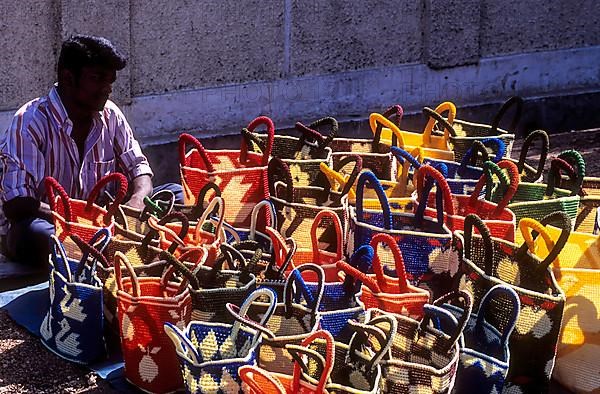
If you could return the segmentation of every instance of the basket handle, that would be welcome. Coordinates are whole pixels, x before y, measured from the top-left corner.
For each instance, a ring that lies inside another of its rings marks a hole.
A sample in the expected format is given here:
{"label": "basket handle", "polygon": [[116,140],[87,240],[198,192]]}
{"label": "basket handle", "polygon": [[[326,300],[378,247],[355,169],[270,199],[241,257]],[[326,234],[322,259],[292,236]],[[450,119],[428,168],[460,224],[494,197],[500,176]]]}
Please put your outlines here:
{"label": "basket handle", "polygon": [[[160,217],[162,217],[166,214],[172,211],[174,207],[176,198],[174,193],[171,190],[165,189],[159,191],[155,193],[150,197],[146,196],[143,200],[144,204],[144,207],[140,213],[138,219],[142,221],[146,220],[148,216],[153,215]],[[123,211],[119,208],[120,213],[123,214]],[[166,201],[161,199],[166,196]],[[166,205],[166,207],[162,207],[161,205]]]}
{"label": "basket handle", "polygon": [[64,218],[68,227],[72,221],[72,216],[71,214],[72,210],[69,197],[64,189],[57,180],[52,177],[48,176],[43,179],[44,180],[48,201],[50,207],[53,212],[57,212],[54,192],[56,191],[58,194],[62,203],[64,212]]}
{"label": "basket handle", "polygon": [[[294,191],[293,180],[289,168],[285,162],[279,158],[274,157],[269,162],[267,171],[268,175],[269,191],[270,195],[284,200],[288,202],[294,202]],[[279,180],[285,184],[285,196],[279,196],[276,185]]]}
{"label": "basket handle", "polygon": [[367,182],[372,186],[376,193],[383,212],[384,228],[388,230],[392,230],[392,215],[390,206],[386,195],[379,181],[373,172],[367,170],[362,172],[359,176],[356,190],[357,194],[356,201],[356,217],[359,222],[364,222],[364,189]]}
{"label": "basket handle", "polygon": [[274,204],[269,200],[262,200],[253,207],[251,214],[251,221],[249,234],[248,238],[251,240],[255,240],[256,236],[257,226],[259,215],[262,209],[266,210],[268,214],[267,217],[266,226],[277,227],[277,213]]}
{"label": "basket handle", "polygon": [[214,173],[215,169],[208,154],[208,153],[200,141],[193,136],[187,133],[183,133],[179,136],[178,145],[179,151],[180,165],[182,168],[187,166],[186,161],[186,144],[192,145],[197,151],[204,163],[206,167],[206,171],[209,173]]}
{"label": "basket handle", "polygon": [[[404,113],[403,109],[400,105],[396,104],[396,105],[391,106],[384,111],[382,115],[389,120],[394,122],[396,129],[400,130],[400,126]],[[376,128],[374,132],[374,136],[373,143],[375,147],[375,151],[378,151],[378,146],[380,143],[383,126],[380,122],[376,122]],[[392,137],[391,146],[398,146],[398,133],[392,132]],[[404,145],[402,141],[402,146]]]}
{"label": "basket handle", "polygon": [[[489,154],[484,143],[480,140],[474,140],[471,146],[465,153],[459,167],[457,171],[460,175],[462,175],[467,165],[476,166],[478,157],[482,157],[482,162],[490,161]],[[496,162],[497,160],[493,161]]]}
{"label": "basket handle", "polygon": [[407,195],[407,190],[410,170],[411,166],[416,172],[422,165],[419,159],[423,158],[420,153],[423,148],[417,147],[413,150],[417,155],[417,157],[402,148],[392,146],[390,149],[391,154],[395,157],[398,163],[397,167],[402,166],[402,170],[399,171],[396,179],[397,187],[399,187],[399,195]]}
{"label": "basket handle", "polygon": [[[247,128],[251,133],[255,131],[256,128],[262,125],[266,126],[267,138],[267,145],[262,157],[261,166],[267,166],[269,159],[271,155],[274,142],[275,128],[273,121],[269,118],[265,116],[259,116],[249,123]],[[248,146],[247,142],[245,138],[241,138],[240,161],[243,165],[247,162]]]}
{"label": "basket handle", "polygon": [[311,123],[308,127],[314,130],[318,130],[320,127],[328,125],[330,126],[330,131],[324,139],[324,143],[323,147],[328,146],[333,140],[337,136],[339,129],[339,123],[335,118],[331,117],[324,117]]}
{"label": "basket handle", "polygon": [[[321,171],[328,180],[330,191],[333,187],[334,190],[344,189],[349,185],[348,180],[346,176],[337,171],[330,167],[326,163],[322,162],[319,165]],[[347,193],[350,199],[355,199],[356,195],[355,188],[351,185]],[[340,188],[336,188],[336,184],[339,184]]]}
{"label": "basket handle", "polygon": [[188,214],[188,219],[192,221],[199,219],[205,211],[205,202],[207,206],[211,202],[206,200],[211,190],[214,192],[214,197],[221,197],[222,193],[218,185],[213,182],[207,182],[202,188],[199,192],[194,205],[189,215]]}
{"label": "basket handle", "polygon": [[387,117],[381,114],[377,113],[372,113],[369,117],[369,121],[370,127],[374,135],[374,142],[380,142],[381,138],[381,134],[384,127],[390,129],[392,134],[392,139],[391,143],[395,146],[404,147],[405,145],[404,139],[402,135],[402,131],[400,130],[399,126]]}
{"label": "basket handle", "polygon": [[225,202],[223,198],[219,196],[217,196],[212,199],[195,226],[194,237],[194,241],[198,244],[201,239],[201,234],[203,225],[208,221],[210,221],[209,217],[216,209],[218,216],[218,220],[214,230],[215,237],[218,238],[222,231],[224,219],[225,206]]}
{"label": "basket handle", "polygon": [[484,163],[484,170],[469,199],[469,206],[475,208],[480,201],[479,196],[484,185],[488,184],[487,191],[489,194],[491,188],[489,185],[493,183],[492,175],[497,174],[502,184],[506,180],[502,170],[506,170],[509,182],[507,187],[504,190],[504,194],[502,198],[498,203],[492,214],[493,218],[499,216],[513,198],[517,191],[519,183],[519,175],[517,167],[514,163],[508,160],[501,160],[498,164],[488,161]]}
{"label": "basket handle", "polygon": [[165,332],[170,339],[173,343],[176,349],[178,355],[184,358],[188,362],[193,365],[200,365],[200,357],[191,342],[184,333],[182,333],[178,327],[173,324],[169,322],[164,322],[164,328]]}
{"label": "basket handle", "polygon": [[497,132],[499,124],[507,112],[511,107],[515,106],[515,112],[512,120],[508,130],[514,134],[517,125],[520,120],[522,114],[523,106],[524,102],[522,98],[518,96],[513,96],[503,103],[503,104],[497,113],[494,117],[492,121],[491,130],[492,133]]}
{"label": "basket handle", "polygon": [[322,251],[319,248],[319,241],[317,233],[318,228],[323,224],[323,220],[327,217],[331,219],[336,236],[336,260],[340,260],[343,259],[343,233],[341,221],[336,213],[328,209],[326,209],[318,212],[313,221],[310,232],[313,251],[313,258],[315,263],[320,265],[324,264]]}
{"label": "basket handle", "polygon": [[137,275],[134,270],[126,255],[119,251],[116,251],[114,257],[113,256],[114,261],[115,275],[117,286],[119,291],[124,291],[122,280],[121,264],[124,264],[130,276],[132,284],[132,296],[138,298],[141,292]]}
{"label": "basket handle", "polygon": [[243,365],[238,370],[238,375],[243,384],[248,386],[250,394],[259,394],[267,392],[271,394],[287,394],[287,391],[280,381],[275,377],[270,375],[270,373],[258,367],[250,365]]}
{"label": "basket handle", "polygon": [[169,266],[164,272],[160,280],[161,288],[166,289],[168,284],[169,278],[177,272],[181,274],[186,280],[182,280],[179,286],[178,294],[182,292],[186,287],[186,282],[187,280],[194,289],[200,289],[200,285],[196,277],[181,261],[176,258],[170,253],[166,251],[161,251],[159,258],[166,261]]}
{"label": "basket handle", "polygon": [[[400,294],[410,292],[408,285],[408,280],[406,275],[405,266],[402,253],[396,242],[396,240],[388,234],[382,233],[377,233],[372,238],[370,244],[374,251],[374,256],[372,264],[372,268],[380,288],[383,292],[396,293]],[[388,288],[383,266],[379,257],[378,248],[380,244],[386,244],[390,249],[394,258],[395,270],[398,282],[398,289]]]}
{"label": "basket handle", "polygon": [[[232,336],[236,338],[242,324],[245,324],[256,330],[252,343],[256,344],[260,337],[261,332],[272,338],[274,337],[273,333],[265,326],[276,310],[277,304],[277,295],[272,289],[263,287],[255,290],[247,296],[247,297],[239,308],[235,305],[230,303],[225,304],[228,311],[235,319],[232,329]],[[254,301],[266,297],[268,300],[268,307],[258,323],[248,317],[248,313]]]}
{"label": "basket handle", "polygon": [[[362,158],[358,155],[351,155],[344,156],[337,164],[334,168],[329,167],[326,163],[322,162],[320,164],[320,171],[324,174],[328,181],[329,189],[333,188],[337,191],[336,184],[340,184],[341,191],[339,192],[340,196],[348,195],[352,199],[356,199],[356,194],[354,185],[359,174],[362,169]],[[351,163],[352,162],[356,163],[350,175],[345,175],[340,172],[342,168]]]}
{"label": "basket handle", "polygon": [[101,178],[92,189],[88,197],[86,207],[85,205],[85,210],[90,210],[100,193],[101,189],[111,182],[115,182],[117,185],[117,191],[113,202],[107,207],[107,215],[104,216],[104,224],[109,225],[113,217],[119,206],[123,201],[127,193],[128,187],[128,182],[126,177],[122,173],[115,172]]}
{"label": "basket handle", "polygon": [[[502,344],[506,344],[516,324],[520,309],[520,300],[518,294],[510,287],[502,284],[498,284],[490,289],[484,296],[480,304],[475,327],[476,330],[482,330],[485,317],[496,312],[510,316],[505,327],[495,327],[501,334],[501,340]],[[506,310],[506,308],[502,308],[502,310],[498,310],[498,306],[494,307],[492,300],[501,295],[505,295],[510,300],[511,306],[510,310]]]}
{"label": "basket handle", "polygon": [[[52,246],[51,250],[52,254],[52,263],[55,269],[59,272],[66,278],[68,282],[72,282],[72,276],[68,260],[67,254],[62,244],[58,238],[53,234],[51,234],[51,240]],[[62,262],[57,264],[60,259]]]}
{"label": "basket handle", "polygon": [[[452,125],[456,114],[456,107],[452,102],[446,101],[437,106],[435,110],[428,107],[423,107],[423,113],[429,118],[423,133],[423,146],[427,147],[431,145],[431,136],[436,123],[441,124],[444,128],[444,134],[446,142],[450,136],[454,137],[458,136]],[[447,120],[440,115],[445,112],[448,112],[448,116]]]}
{"label": "basket handle", "polygon": [[362,158],[358,155],[347,155],[338,162],[334,167],[335,171],[339,172],[347,165],[354,162],[354,166],[348,177],[347,181],[340,194],[343,196],[349,193],[354,185],[363,167],[363,162]]}
{"label": "basket handle", "polygon": [[560,153],[558,157],[559,159],[563,159],[571,165],[575,171],[576,175],[576,179],[572,182],[572,186],[570,189],[574,195],[579,194],[582,190],[583,181],[586,174],[586,164],[584,159],[580,152],[573,150],[568,150]]}
{"label": "basket handle", "polygon": [[[549,135],[544,130],[535,130],[528,135],[524,140],[517,165],[519,172],[522,176],[522,180],[525,181],[534,182],[542,176],[550,147]],[[537,169],[534,169],[526,163],[527,156],[535,140],[541,140],[541,151]],[[526,167],[535,172],[533,176],[526,178],[524,171]]]}
{"label": "basket handle", "polygon": [[[439,225],[442,226],[444,222],[444,214],[451,215],[455,215],[455,209],[449,185],[445,178],[440,172],[430,165],[424,165],[416,172],[416,186],[419,202],[415,215],[415,220],[418,224],[422,223],[426,207],[427,207],[429,193],[434,184],[437,185],[436,190],[436,200],[437,220]],[[433,182],[429,181],[430,178]]]}
{"label": "basket handle", "polygon": [[[357,248],[352,254],[349,259],[349,265],[359,270],[360,272],[365,273],[372,271],[372,264],[374,257],[374,250],[368,243]],[[343,283],[344,289],[347,294],[355,294],[359,292],[361,285],[360,283],[355,283],[354,277],[351,275],[346,275]],[[338,266],[338,272],[341,270]],[[375,280],[372,282],[376,284]]]}
{"label": "basket handle", "polygon": [[[152,239],[153,239],[162,232],[170,235],[173,240],[171,244],[167,250],[172,253],[176,250],[178,246],[184,247],[186,245],[184,240],[189,230],[189,223],[187,218],[183,213],[174,211],[164,216],[162,219],[158,220],[153,216],[148,216],[147,223],[151,229],[144,237],[141,242],[145,245],[148,245]],[[177,221],[181,222],[181,228],[178,234],[174,231],[166,226],[165,224]]]}
{"label": "basket handle", "polygon": [[[290,318],[292,313],[292,302],[300,295],[295,292],[299,290],[307,302],[307,307],[310,311],[311,317],[311,323],[314,324],[316,320],[323,294],[324,289],[325,277],[323,269],[318,265],[307,263],[308,264],[303,264],[291,271],[287,279],[284,290],[284,298],[286,314],[287,318]],[[302,277],[301,273],[305,271],[311,271],[317,275],[317,290],[316,295],[313,295]],[[296,291],[294,291],[294,285],[296,285]]]}
{"label": "basket handle", "polygon": [[[350,328],[357,333],[352,338],[350,343],[348,352],[350,357],[355,356],[358,352],[358,345],[366,346],[369,341],[368,336],[374,337],[378,341],[378,346],[372,347],[373,354],[370,361],[366,363],[367,370],[371,370],[380,363],[382,359],[389,351],[393,343],[393,339],[397,330],[397,321],[391,314],[383,314],[370,319],[366,324],[351,320],[348,321]],[[382,330],[381,325],[388,326]]]}
{"label": "basket handle", "polygon": [[[335,342],[333,336],[328,331],[322,330],[318,330],[311,334],[303,340],[300,346],[291,344],[285,346],[296,362],[294,364],[292,387],[292,393],[301,393],[300,380],[301,368],[308,369],[302,359],[302,354],[312,356],[314,360],[322,365],[322,372],[318,382],[317,387],[314,391],[314,394],[321,394],[327,393],[325,387],[333,370],[335,358]],[[309,345],[317,339],[323,340],[326,344],[324,357],[319,353],[311,349]]]}
{"label": "basket handle", "polygon": [[[96,267],[96,262],[100,261],[101,266],[106,268],[110,267],[110,264],[104,255],[100,250],[93,246],[93,242],[88,243],[84,241],[76,234],[72,234],[70,237],[77,246],[83,253],[83,256],[77,268],[76,277],[80,277],[86,264],[87,264],[89,255],[91,255],[94,259],[92,265],[92,271],[95,271]],[[110,240],[110,234],[107,229],[103,228],[97,233],[94,237],[101,231],[105,230],[109,233],[106,239]]]}
{"label": "basket handle", "polygon": [[[568,215],[561,211],[557,211],[547,215],[538,223],[526,218],[520,220],[519,226],[526,241],[521,247],[519,251],[526,251],[533,242],[538,234],[542,234],[550,252],[540,263],[537,272],[541,274],[543,271],[547,270],[550,265],[557,260],[559,255],[566,245],[570,236],[572,225],[571,220]],[[554,242],[544,227],[550,223],[555,224],[561,229],[561,233],[556,241]],[[536,234],[531,234],[528,227],[534,230]],[[521,224],[525,220],[522,228]],[[554,247],[550,248],[551,244]]]}
{"label": "basket handle", "polygon": [[474,227],[478,230],[482,238],[484,249],[483,269],[487,276],[492,276],[493,266],[494,250],[491,235],[488,228],[481,218],[475,214],[469,214],[465,217],[464,226],[464,257],[469,260],[470,260],[476,265],[481,268],[480,261],[475,261],[471,258],[473,229]]}
{"label": "basket handle", "polygon": [[[446,302],[454,300],[459,302],[462,306],[463,313],[458,321],[457,329],[452,334],[448,342],[448,345],[445,350],[447,351],[458,341],[469,321],[472,312],[473,304],[473,300],[471,295],[469,292],[462,290],[456,290],[440,297],[432,303],[434,304],[432,305],[439,306]],[[420,327],[426,326],[431,320],[431,313],[426,313]]]}
{"label": "basket handle", "polygon": [[[548,181],[545,193],[546,196],[553,196],[555,187],[561,183],[562,172],[565,172],[570,179],[573,185],[571,192],[571,196],[576,196],[579,192],[583,180],[572,165],[565,160],[559,157],[551,159],[550,168],[548,174]],[[582,181],[578,181],[580,177]]]}
{"label": "basket handle", "polygon": [[377,280],[374,279],[370,276],[364,272],[358,269],[343,261],[338,261],[336,264],[336,268],[340,271],[342,271],[356,280],[361,282],[375,294],[382,293],[382,291],[378,284]]}
{"label": "basket handle", "polygon": [[264,230],[271,240],[273,248],[273,253],[272,260],[265,271],[265,277],[272,279],[281,279],[285,274],[288,267],[292,262],[293,257],[297,249],[297,244],[293,238],[284,239],[280,233],[274,228],[267,226]]}

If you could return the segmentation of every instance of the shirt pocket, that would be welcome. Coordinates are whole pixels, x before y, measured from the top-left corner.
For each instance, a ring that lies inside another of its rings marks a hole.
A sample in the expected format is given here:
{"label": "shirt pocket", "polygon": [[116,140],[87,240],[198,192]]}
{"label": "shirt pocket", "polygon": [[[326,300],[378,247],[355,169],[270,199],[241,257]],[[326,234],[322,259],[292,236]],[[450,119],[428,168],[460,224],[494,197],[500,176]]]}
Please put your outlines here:
{"label": "shirt pocket", "polygon": [[[85,177],[84,182],[86,186],[87,193],[89,193],[97,182],[103,177],[112,173],[116,171],[115,165],[115,158],[103,161],[90,161],[87,166],[87,170],[83,177]],[[113,188],[113,185],[109,185],[108,189],[110,192]]]}

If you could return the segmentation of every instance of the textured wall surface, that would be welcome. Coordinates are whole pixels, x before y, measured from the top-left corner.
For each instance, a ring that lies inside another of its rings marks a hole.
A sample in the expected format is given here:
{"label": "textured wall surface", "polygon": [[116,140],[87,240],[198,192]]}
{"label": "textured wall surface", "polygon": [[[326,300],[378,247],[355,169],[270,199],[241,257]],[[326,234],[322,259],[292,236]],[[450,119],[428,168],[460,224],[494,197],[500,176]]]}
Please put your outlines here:
{"label": "textured wall surface", "polygon": [[151,94],[256,80],[271,80],[281,77],[283,57],[283,0],[225,0],[214,2],[199,2],[187,0],[178,0],[167,2],[159,0],[132,0],[131,40],[133,47],[132,87],[135,95]]}
{"label": "textured wall surface", "polygon": [[113,94],[143,138],[154,141],[172,140],[180,130],[201,130],[211,134],[237,129],[259,114],[268,114],[283,126],[324,114],[364,117],[369,111],[399,102],[410,111],[448,99],[455,100],[459,106],[497,102],[512,94],[536,97],[597,91],[600,74],[600,0],[391,0],[371,1],[313,0],[224,0],[216,2],[185,0],[22,0],[0,1],[0,128],[4,130],[15,109],[25,102],[47,92],[55,78],[56,59],[61,41],[73,33],[106,35],[129,57],[128,67],[119,73]]}
{"label": "textured wall surface", "polygon": [[55,80],[58,34],[56,27],[58,22],[59,12],[53,0],[25,0],[21,1],[0,1],[0,8],[0,72],[0,110],[15,109],[33,98],[46,94]]}
{"label": "textured wall surface", "polygon": [[381,66],[387,66],[406,63],[419,62],[421,58],[422,30],[421,22],[422,6],[420,2],[412,0],[354,1],[332,0],[334,1],[293,1],[291,11],[290,60],[292,75],[319,74]]}
{"label": "textured wall surface", "polygon": [[481,52],[484,56],[563,48],[569,48],[596,45],[600,45],[600,1],[594,0],[492,0],[482,1]]}

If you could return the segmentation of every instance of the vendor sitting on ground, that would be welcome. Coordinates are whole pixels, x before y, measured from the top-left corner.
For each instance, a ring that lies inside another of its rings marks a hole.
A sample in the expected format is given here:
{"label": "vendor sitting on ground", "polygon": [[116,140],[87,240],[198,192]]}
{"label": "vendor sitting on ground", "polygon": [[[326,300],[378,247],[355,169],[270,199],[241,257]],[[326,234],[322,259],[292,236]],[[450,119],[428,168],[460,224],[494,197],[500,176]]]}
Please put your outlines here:
{"label": "vendor sitting on ground", "polygon": [[[93,187],[102,176],[118,171],[124,174],[131,184],[127,205],[143,209],[143,199],[153,192],[152,171],[147,160],[134,136],[131,128],[120,109],[108,99],[118,71],[126,66],[126,59],[106,38],[78,35],[63,42],[57,66],[58,82],[51,89],[48,95],[28,102],[17,111],[8,130],[0,139],[0,155],[3,165],[1,177],[0,204],[0,232],[4,254],[13,261],[46,266],[48,259],[50,235],[54,233],[49,206],[45,202],[46,194],[43,180],[47,176],[52,176],[61,184],[71,198],[85,199]],[[169,184],[159,189],[171,189],[181,201],[182,194],[180,185]]]}

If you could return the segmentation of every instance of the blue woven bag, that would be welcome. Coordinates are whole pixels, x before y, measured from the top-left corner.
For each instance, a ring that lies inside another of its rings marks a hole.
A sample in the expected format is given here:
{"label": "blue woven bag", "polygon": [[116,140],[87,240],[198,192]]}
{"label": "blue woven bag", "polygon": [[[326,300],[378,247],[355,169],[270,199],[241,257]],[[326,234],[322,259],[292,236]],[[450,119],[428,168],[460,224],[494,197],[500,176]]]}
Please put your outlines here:
{"label": "blue woven bag", "polygon": [[[360,246],[370,244],[372,237],[378,233],[384,233],[390,235],[396,242],[404,258],[407,277],[410,282],[429,291],[433,298],[445,294],[451,290],[451,280],[458,268],[458,254],[451,249],[452,239],[452,233],[443,222],[444,207],[451,204],[450,188],[437,186],[437,220],[432,218],[424,217],[425,204],[422,200],[415,213],[392,212],[385,193],[381,187],[378,180],[372,172],[366,171],[359,176],[357,188],[357,197],[356,208],[349,206],[349,225],[346,249],[346,253],[349,257]],[[368,182],[375,191],[381,206],[379,210],[363,209],[363,192]],[[384,258],[384,261],[394,261],[394,258]]]}
{"label": "blue woven bag", "polygon": [[[50,266],[49,283],[50,307],[40,327],[41,341],[49,350],[70,361],[83,364],[87,364],[101,359],[106,356],[106,348],[103,330],[104,325],[102,283],[95,273],[96,267],[96,260],[88,257],[88,253],[84,253],[80,261],[68,258],[65,250],[59,239],[52,235],[53,248],[49,262]],[[106,229],[101,229],[89,240],[92,244],[100,240],[100,250],[104,249],[110,239],[110,232]]]}
{"label": "blue woven bag", "polygon": [[[167,334],[174,343],[180,363],[182,374],[186,389],[190,393],[242,393],[241,382],[238,373],[239,367],[246,365],[255,365],[257,347],[261,341],[261,333],[237,320],[233,324],[211,323],[192,321],[183,332],[173,324],[167,322],[164,327]],[[269,308],[257,324],[264,325],[274,311],[277,300],[275,293],[269,289],[258,289],[249,295],[239,310],[239,315],[244,317],[253,301],[259,298],[269,300]]]}
{"label": "blue woven bag", "polygon": [[[510,355],[508,346],[509,338],[514,328],[518,317],[520,306],[518,295],[513,289],[504,285],[496,285],[490,289],[482,299],[478,312],[472,313],[463,332],[460,349],[459,363],[455,385],[453,393],[471,393],[476,386],[480,392],[491,393],[502,393],[506,376],[508,372]],[[449,311],[458,319],[464,312],[463,308],[445,302],[448,297],[442,297],[434,303]]]}

